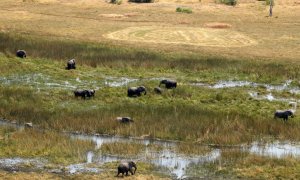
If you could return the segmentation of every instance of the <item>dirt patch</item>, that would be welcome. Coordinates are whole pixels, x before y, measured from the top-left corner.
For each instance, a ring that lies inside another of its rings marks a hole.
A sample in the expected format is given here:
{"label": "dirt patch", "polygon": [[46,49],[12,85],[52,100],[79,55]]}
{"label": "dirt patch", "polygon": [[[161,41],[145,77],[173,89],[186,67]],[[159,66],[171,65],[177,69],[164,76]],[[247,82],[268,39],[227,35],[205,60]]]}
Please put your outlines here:
{"label": "dirt patch", "polygon": [[122,18],[127,17],[121,14],[101,14],[98,16],[109,18]]}
{"label": "dirt patch", "polygon": [[167,27],[147,26],[142,27],[130,27],[125,29],[110,33],[104,36],[107,38],[117,40],[137,42],[157,43],[174,44],[183,44],[199,46],[224,47],[237,47],[255,45],[256,41],[247,36],[235,31],[226,29],[204,28],[178,27]]}
{"label": "dirt patch", "polygon": [[230,24],[224,23],[215,22],[211,23],[208,23],[203,26],[209,28],[224,29],[231,28],[232,26]]}

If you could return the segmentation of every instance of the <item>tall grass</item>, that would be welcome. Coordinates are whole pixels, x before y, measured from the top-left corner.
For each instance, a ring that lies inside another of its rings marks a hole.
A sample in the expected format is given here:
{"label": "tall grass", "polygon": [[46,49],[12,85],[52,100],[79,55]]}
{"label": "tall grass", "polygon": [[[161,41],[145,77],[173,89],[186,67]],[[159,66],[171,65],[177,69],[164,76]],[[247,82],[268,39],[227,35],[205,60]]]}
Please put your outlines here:
{"label": "tall grass", "polygon": [[[78,162],[84,162],[86,159],[85,153],[89,150],[93,150],[94,146],[92,142],[83,141],[79,140],[74,140],[56,133],[54,132],[41,132],[34,130],[26,130],[24,131],[11,131],[9,137],[4,141],[0,141],[0,156],[3,157],[39,157],[44,158],[50,161],[51,163],[66,164]],[[0,126],[0,132],[2,135],[5,131]]]}
{"label": "tall grass", "polygon": [[270,60],[264,62],[251,59],[229,59],[219,56],[209,56],[171,53],[172,54],[166,54],[159,52],[155,52],[144,49],[135,49],[105,44],[100,44],[67,40],[51,39],[43,39],[40,37],[24,35],[0,33],[0,51],[10,57],[15,56],[16,49],[25,49],[28,54],[28,58],[41,58],[55,60],[65,62],[69,59],[73,58],[77,59],[78,64],[85,64],[94,67],[98,66],[112,68],[123,68],[130,69],[135,68],[136,70],[143,69],[173,69],[182,71],[203,72],[208,71],[211,73],[220,73],[237,74],[252,77],[258,80],[264,80],[273,81],[277,79],[289,79],[300,78],[299,64],[297,63],[291,66],[290,63],[284,62],[274,62]]}

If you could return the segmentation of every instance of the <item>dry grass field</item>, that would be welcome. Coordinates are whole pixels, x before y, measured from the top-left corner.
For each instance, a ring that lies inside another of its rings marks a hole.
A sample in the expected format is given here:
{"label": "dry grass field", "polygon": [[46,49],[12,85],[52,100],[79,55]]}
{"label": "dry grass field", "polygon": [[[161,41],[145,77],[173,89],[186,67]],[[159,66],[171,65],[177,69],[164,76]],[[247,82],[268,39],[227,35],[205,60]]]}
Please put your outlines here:
{"label": "dry grass field", "polygon": [[[2,0],[0,4],[0,13],[4,15],[0,17],[0,31],[50,37],[106,43],[132,47],[142,47],[159,51],[172,52],[176,51],[198,53],[210,55],[217,53],[226,57],[262,59],[292,60],[299,61],[300,49],[300,12],[300,5],[299,0],[277,0],[274,9],[274,14],[272,18],[268,17],[268,7],[262,1],[248,0],[240,0],[237,5],[233,7],[215,3],[211,0],[204,0],[200,2],[195,0],[185,1],[181,0],[160,0],[154,3],[130,3],[123,1],[121,5],[115,5],[103,0],[76,0],[72,1],[62,0],[17,0]],[[175,13],[175,9],[180,6],[192,8],[193,14]]]}

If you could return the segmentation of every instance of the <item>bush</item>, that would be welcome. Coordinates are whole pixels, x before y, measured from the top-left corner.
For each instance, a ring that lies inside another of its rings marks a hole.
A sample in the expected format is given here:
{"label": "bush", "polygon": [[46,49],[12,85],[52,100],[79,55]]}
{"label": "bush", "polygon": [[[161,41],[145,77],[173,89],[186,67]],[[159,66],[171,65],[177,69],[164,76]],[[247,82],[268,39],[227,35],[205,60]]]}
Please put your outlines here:
{"label": "bush", "polygon": [[233,6],[237,4],[237,0],[216,0],[218,4],[219,3]]}
{"label": "bush", "polygon": [[122,2],[122,0],[111,0],[110,3],[115,4],[116,4],[120,5]]}
{"label": "bush", "polygon": [[154,0],[128,0],[129,2],[142,3],[153,3],[156,1]]}
{"label": "bush", "polygon": [[270,5],[270,2],[273,1],[273,7],[274,5],[274,0],[258,0],[261,1],[265,1],[266,6],[267,5]]}
{"label": "bush", "polygon": [[176,10],[176,12],[187,13],[192,13],[192,10],[189,8],[181,7],[177,7]]}

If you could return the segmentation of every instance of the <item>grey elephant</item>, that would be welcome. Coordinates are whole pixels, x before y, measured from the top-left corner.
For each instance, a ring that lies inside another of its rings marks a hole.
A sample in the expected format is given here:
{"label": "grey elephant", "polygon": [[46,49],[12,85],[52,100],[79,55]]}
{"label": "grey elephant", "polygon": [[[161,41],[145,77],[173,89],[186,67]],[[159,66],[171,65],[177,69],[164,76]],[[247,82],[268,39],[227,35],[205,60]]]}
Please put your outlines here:
{"label": "grey elephant", "polygon": [[294,113],[290,110],[280,111],[282,110],[277,110],[274,114],[274,118],[281,118],[285,121],[287,121],[289,116],[291,116],[293,118],[294,117]]}
{"label": "grey elephant", "polygon": [[116,121],[123,123],[130,123],[135,121],[130,117],[118,117],[117,116]]}
{"label": "grey elephant", "polygon": [[86,99],[88,96],[89,98],[94,96],[95,94],[95,90],[75,90],[74,92],[74,96],[77,97],[83,97],[81,98]]}
{"label": "grey elephant", "polygon": [[159,87],[155,87],[154,90],[155,93],[158,94],[162,94],[163,90]]}
{"label": "grey elephant", "polygon": [[163,83],[165,86],[165,88],[170,89],[178,87],[177,86],[177,82],[172,80],[162,80],[161,82],[160,80],[159,88]]}
{"label": "grey elephant", "polygon": [[67,62],[67,66],[66,69],[68,70],[72,69],[76,69],[76,66],[75,59],[72,59]]}
{"label": "grey elephant", "polygon": [[24,50],[17,50],[16,55],[17,57],[22,58],[26,58],[26,51]]}
{"label": "grey elephant", "polygon": [[[125,172],[126,176],[128,176],[128,171],[132,174],[130,175],[134,175],[137,169],[136,163],[132,161],[130,161],[126,162],[120,163],[117,169],[118,169],[118,172],[116,176],[119,176],[119,174],[122,174],[123,177]],[[134,167],[134,172],[133,170]]]}
{"label": "grey elephant", "polygon": [[140,86],[138,87],[132,87],[128,88],[128,97],[136,97],[141,96],[141,95],[143,92],[145,96],[147,92],[145,87],[144,86]]}

